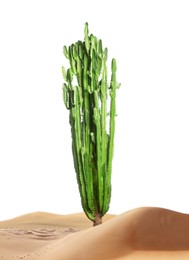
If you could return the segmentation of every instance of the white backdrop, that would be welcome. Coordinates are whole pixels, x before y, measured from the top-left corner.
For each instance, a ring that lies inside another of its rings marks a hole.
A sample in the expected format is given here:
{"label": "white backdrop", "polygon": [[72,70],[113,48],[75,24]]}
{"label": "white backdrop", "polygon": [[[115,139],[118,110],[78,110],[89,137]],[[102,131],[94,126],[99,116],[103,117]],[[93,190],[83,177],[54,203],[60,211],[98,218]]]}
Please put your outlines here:
{"label": "white backdrop", "polygon": [[113,188],[111,204],[109,212],[118,214],[133,208],[143,206],[158,206],[189,213],[189,191],[188,187],[189,163],[189,7],[189,1],[177,0],[154,0],[106,1],[101,0],[91,1],[87,0],[73,1],[44,0],[22,1],[7,0],[0,2],[0,184],[0,220],[15,217],[19,215],[35,211],[45,211],[54,213],[63,214],[82,211],[72,160],[71,147],[70,127],[68,121],[68,112],[65,108],[62,99],[62,83],[61,66],[67,64],[62,52],[62,47],[83,38],[84,23],[88,20],[90,32],[103,40],[103,44],[109,48],[109,63],[112,57],[117,58],[118,70],[118,81],[122,83],[117,96],[117,118],[112,183]]}

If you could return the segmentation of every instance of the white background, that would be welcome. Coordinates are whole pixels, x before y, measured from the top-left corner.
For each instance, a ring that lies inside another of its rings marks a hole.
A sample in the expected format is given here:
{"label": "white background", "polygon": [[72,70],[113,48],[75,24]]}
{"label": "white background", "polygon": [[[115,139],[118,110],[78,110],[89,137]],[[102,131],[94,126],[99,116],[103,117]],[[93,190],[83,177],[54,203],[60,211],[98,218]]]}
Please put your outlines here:
{"label": "white background", "polygon": [[189,185],[188,181],[189,171],[189,2],[181,0],[153,0],[129,0],[106,1],[100,0],[93,1],[23,0],[1,0],[0,5],[0,220],[15,217],[22,214],[37,211],[42,211],[63,214],[82,211],[72,160],[70,129],[68,121],[68,112],[65,108],[62,99],[62,80],[61,66],[67,64],[62,52],[62,47],[83,38],[84,23],[88,20],[90,32],[103,40],[103,44],[109,48],[109,63],[112,57],[117,58],[118,70],[118,81],[122,83],[117,95],[117,118],[112,183],[113,188],[111,204],[109,213],[114,213],[118,214],[133,208],[143,206],[158,206],[189,213]]}

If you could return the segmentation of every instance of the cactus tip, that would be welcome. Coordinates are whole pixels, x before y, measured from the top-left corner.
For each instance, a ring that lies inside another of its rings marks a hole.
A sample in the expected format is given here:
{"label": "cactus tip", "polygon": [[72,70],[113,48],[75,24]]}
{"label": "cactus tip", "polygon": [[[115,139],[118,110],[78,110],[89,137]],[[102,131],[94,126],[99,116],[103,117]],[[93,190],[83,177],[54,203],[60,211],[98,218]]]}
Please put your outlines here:
{"label": "cactus tip", "polygon": [[84,31],[88,33],[88,22],[85,22]]}
{"label": "cactus tip", "polygon": [[117,67],[116,64],[116,59],[114,57],[112,60],[112,71],[116,72]]}

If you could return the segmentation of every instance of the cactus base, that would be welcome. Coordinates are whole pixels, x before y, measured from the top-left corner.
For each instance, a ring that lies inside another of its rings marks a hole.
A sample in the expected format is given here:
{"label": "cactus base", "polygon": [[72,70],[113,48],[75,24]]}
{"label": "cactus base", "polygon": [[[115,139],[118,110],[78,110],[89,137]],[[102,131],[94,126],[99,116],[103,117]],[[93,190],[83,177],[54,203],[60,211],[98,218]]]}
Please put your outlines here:
{"label": "cactus base", "polygon": [[95,218],[93,222],[93,226],[96,226],[102,224],[102,218],[100,214],[98,212],[95,216]]}

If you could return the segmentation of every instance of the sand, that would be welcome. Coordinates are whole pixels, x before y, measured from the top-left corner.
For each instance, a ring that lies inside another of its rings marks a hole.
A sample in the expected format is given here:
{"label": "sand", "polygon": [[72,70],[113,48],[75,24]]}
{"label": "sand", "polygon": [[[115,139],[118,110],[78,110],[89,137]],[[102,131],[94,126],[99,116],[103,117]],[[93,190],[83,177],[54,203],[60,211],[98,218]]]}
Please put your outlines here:
{"label": "sand", "polygon": [[144,207],[131,210],[120,215],[106,215],[103,224],[96,227],[92,227],[92,223],[87,219],[83,213],[67,215],[58,215],[40,212],[29,214],[10,220],[0,222],[0,260],[19,259],[48,260],[116,260],[114,259],[123,260],[170,260],[175,259],[182,260],[189,259],[189,214],[184,214],[166,209],[149,207]]}

